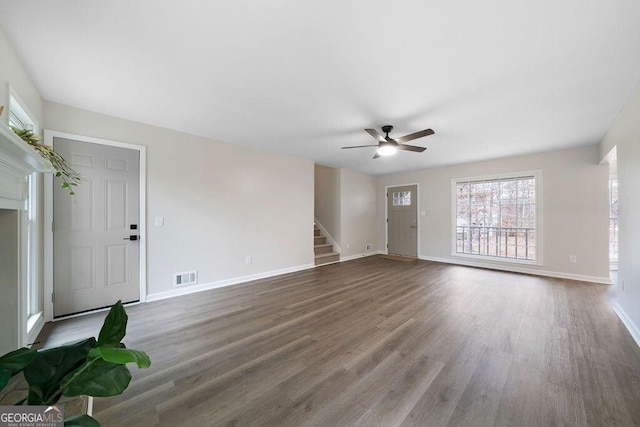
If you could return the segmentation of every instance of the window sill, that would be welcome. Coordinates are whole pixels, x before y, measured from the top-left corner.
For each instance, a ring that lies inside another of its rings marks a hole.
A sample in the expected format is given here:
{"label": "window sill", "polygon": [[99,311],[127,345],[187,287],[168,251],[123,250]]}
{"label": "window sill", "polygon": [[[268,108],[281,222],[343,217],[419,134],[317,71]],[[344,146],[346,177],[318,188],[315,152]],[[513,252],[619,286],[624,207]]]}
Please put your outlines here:
{"label": "window sill", "polygon": [[467,254],[452,252],[451,256],[454,257],[472,260],[487,262],[497,264],[512,264],[533,266],[537,266],[542,267],[543,265],[541,262],[537,261],[519,259],[503,258],[487,256],[479,255]]}

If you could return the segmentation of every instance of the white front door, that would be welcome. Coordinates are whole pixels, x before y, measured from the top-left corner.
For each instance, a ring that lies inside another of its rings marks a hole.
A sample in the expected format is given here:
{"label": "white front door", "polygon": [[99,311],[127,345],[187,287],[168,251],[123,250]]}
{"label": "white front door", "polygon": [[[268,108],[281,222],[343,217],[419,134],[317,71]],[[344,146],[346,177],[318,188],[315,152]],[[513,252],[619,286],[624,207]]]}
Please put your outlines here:
{"label": "white front door", "polygon": [[53,220],[54,224],[54,318],[109,306],[122,299],[123,303],[139,301],[139,260],[140,252],[138,236],[139,214],[139,181],[140,153],[136,150],[55,137],[54,142],[55,150],[62,155],[83,178],[72,197],[60,187],[59,180],[55,179],[53,200],[54,210]]}

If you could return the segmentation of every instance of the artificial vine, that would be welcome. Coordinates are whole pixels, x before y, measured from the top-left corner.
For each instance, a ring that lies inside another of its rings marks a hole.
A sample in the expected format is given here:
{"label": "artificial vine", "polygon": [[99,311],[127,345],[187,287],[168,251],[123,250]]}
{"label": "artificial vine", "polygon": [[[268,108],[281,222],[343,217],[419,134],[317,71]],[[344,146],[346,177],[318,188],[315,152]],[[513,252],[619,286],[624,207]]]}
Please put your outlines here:
{"label": "artificial vine", "polygon": [[34,134],[32,130],[26,129],[20,129],[11,125],[11,129],[24,141],[33,147],[39,152],[41,156],[48,160],[56,171],[55,176],[62,179],[61,188],[66,189],[70,195],[76,194],[73,190],[82,179],[81,175],[72,168],[66,160],[51,147],[40,143],[40,139],[38,135]]}

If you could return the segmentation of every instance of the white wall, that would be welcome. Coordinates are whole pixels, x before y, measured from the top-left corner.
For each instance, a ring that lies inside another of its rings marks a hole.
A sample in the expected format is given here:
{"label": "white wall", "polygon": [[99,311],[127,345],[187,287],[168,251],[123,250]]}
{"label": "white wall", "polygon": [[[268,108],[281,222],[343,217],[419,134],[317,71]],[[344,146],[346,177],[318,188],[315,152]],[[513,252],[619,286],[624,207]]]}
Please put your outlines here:
{"label": "white wall", "polygon": [[[604,158],[615,146],[617,154],[617,165],[619,188],[619,236],[618,285],[615,298],[616,308],[637,341],[640,345],[640,86],[638,86],[620,112],[612,125],[609,129],[600,145],[600,157]],[[621,284],[624,280],[624,290]]]}
{"label": "white wall", "polygon": [[[419,216],[419,256],[451,262],[463,262],[467,259],[451,256],[451,231],[452,223],[451,200],[451,179],[458,178],[536,170],[542,170],[543,236],[543,267],[530,267],[540,272],[597,281],[608,281],[608,207],[607,203],[608,181],[608,168],[598,164],[598,146],[591,146],[525,156],[432,169],[379,177],[378,195],[383,195],[385,186],[419,182],[419,210],[429,210],[430,216]],[[379,197],[379,232],[381,242],[385,242],[384,215],[384,197]],[[577,264],[569,263],[569,255],[577,255]],[[487,266],[499,264],[482,263]],[[516,268],[511,265],[506,268]]]}
{"label": "white wall", "polygon": [[[269,152],[220,142],[57,104],[45,102],[44,125],[47,129],[143,145],[147,146],[147,205],[148,291],[152,298],[171,295],[173,274],[190,270],[199,270],[199,284],[227,281],[242,277],[310,266],[313,262],[313,195],[314,170],[312,162],[283,156]],[[154,227],[155,216],[165,216],[165,227]],[[244,264],[247,256],[252,256],[252,264]]]}
{"label": "white wall", "polygon": [[336,242],[340,242],[341,235],[340,220],[340,170],[315,164],[314,199],[314,216]]}
{"label": "white wall", "polygon": [[0,67],[0,105],[5,105],[5,111],[0,119],[6,124],[8,124],[9,89],[7,84],[10,84],[12,88],[20,98],[24,105],[34,117],[41,125],[42,121],[42,115],[43,101],[40,95],[13,49],[3,30],[0,27],[0,56],[2,65]]}
{"label": "white wall", "polygon": [[[378,219],[379,221],[378,210],[377,178],[372,176],[345,169],[340,169],[340,206],[341,236],[340,240],[341,250],[341,258],[352,257],[364,254],[370,254],[379,249],[379,237],[377,231]],[[372,250],[367,252],[365,248],[367,244],[372,244]]]}

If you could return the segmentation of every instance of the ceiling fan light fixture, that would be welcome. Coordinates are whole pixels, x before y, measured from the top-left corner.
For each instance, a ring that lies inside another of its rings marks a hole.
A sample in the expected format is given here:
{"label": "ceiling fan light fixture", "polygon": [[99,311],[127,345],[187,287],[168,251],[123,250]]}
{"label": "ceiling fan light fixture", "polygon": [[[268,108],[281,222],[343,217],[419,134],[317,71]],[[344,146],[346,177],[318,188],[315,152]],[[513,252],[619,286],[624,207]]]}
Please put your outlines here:
{"label": "ceiling fan light fixture", "polygon": [[369,128],[364,130],[378,142],[377,145],[368,145],[350,146],[342,147],[342,149],[364,148],[377,146],[376,154],[372,157],[375,159],[385,156],[389,156],[393,155],[399,150],[422,153],[427,149],[423,147],[407,144],[407,142],[420,138],[431,135],[435,133],[432,129],[427,129],[417,132],[412,133],[396,139],[389,137],[389,133],[394,127],[390,125],[386,125],[381,128],[386,135],[384,136],[374,129]]}
{"label": "ceiling fan light fixture", "polygon": [[380,145],[380,146],[377,151],[378,155],[383,156],[390,156],[396,153],[397,151],[397,146],[389,144],[383,144],[385,145]]}

